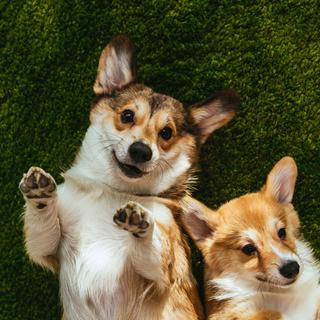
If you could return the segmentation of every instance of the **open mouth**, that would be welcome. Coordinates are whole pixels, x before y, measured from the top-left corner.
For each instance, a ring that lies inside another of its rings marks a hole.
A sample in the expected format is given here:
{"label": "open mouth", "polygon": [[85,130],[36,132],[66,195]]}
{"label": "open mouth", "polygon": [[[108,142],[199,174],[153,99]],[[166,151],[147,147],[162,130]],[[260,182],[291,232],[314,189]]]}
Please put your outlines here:
{"label": "open mouth", "polygon": [[114,158],[120,169],[127,177],[132,178],[138,178],[142,177],[146,173],[141,170],[138,168],[132,165],[125,164],[119,161],[116,156],[114,150],[113,153]]}

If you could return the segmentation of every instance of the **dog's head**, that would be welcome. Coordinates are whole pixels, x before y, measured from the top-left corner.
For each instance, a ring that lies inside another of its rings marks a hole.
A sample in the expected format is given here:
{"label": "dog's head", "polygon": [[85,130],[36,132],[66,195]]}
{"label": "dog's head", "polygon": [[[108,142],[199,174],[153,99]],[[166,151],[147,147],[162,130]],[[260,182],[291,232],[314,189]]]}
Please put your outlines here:
{"label": "dog's head", "polygon": [[285,157],[276,164],[268,176],[266,184],[260,192],[245,195],[224,204],[216,211],[212,211],[194,200],[190,199],[187,212],[183,220],[189,232],[204,255],[206,263],[208,279],[217,278],[231,275],[248,283],[255,284],[257,288],[263,286],[276,287],[287,286],[295,282],[301,272],[303,266],[300,258],[297,253],[297,238],[299,230],[299,218],[291,203],[293,195],[297,173],[297,168],[293,158]]}
{"label": "dog's head", "polygon": [[94,90],[97,96],[93,104],[90,116],[91,125],[89,129],[83,146],[87,159],[90,159],[91,172],[96,178],[119,190],[139,194],[158,194],[169,193],[179,196],[184,192],[193,167],[197,159],[199,145],[204,142],[212,132],[224,125],[233,118],[239,99],[236,93],[231,90],[222,92],[203,102],[187,108],[181,103],[172,97],[157,93],[148,87],[135,83],[136,75],[134,59],[134,47],[128,36],[120,35],[113,38],[103,51],[100,58],[97,76],[94,86]]}

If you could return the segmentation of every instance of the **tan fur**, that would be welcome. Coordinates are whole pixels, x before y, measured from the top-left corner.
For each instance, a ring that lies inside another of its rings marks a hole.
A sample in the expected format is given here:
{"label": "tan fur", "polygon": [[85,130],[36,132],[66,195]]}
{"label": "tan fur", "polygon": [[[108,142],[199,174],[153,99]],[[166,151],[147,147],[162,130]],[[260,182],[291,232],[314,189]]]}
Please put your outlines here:
{"label": "tan fur", "polygon": [[[269,175],[266,184],[260,192],[245,195],[230,201],[214,211],[192,198],[185,198],[185,213],[183,219],[186,228],[203,254],[205,262],[205,274],[206,306],[208,319],[213,320],[231,319],[238,320],[272,320],[283,319],[280,311],[272,310],[256,309],[254,299],[247,296],[234,298],[218,298],[226,293],[222,287],[217,287],[213,281],[217,279],[233,279],[233,275],[238,279],[246,279],[246,285],[252,284],[252,281],[260,281],[260,290],[266,290],[270,292],[277,292],[279,286],[285,288],[291,284],[290,280],[281,277],[278,268],[292,256],[300,260],[297,248],[297,239],[299,235],[300,222],[297,213],[291,203],[297,172],[293,158],[285,157],[277,163]],[[251,255],[246,255],[241,249],[248,243],[252,244],[259,250]],[[280,239],[278,234],[279,228],[285,228],[286,234],[285,239]],[[317,280],[317,271],[314,271],[314,284]],[[310,261],[311,266],[316,270],[315,262]]]}
{"label": "tan fur", "polygon": [[249,319],[252,320],[279,320],[283,319],[283,318],[279,312],[277,312],[270,310],[264,310],[260,312],[259,312],[254,316]]}
{"label": "tan fur", "polygon": [[[190,262],[191,260],[190,250],[176,223],[170,225],[170,229],[163,226],[161,229],[166,235],[165,241],[166,245],[164,251],[164,256],[162,262],[162,267],[168,275],[170,282],[169,306],[166,311],[168,319],[203,319],[202,308],[200,303],[196,286],[192,275]],[[180,279],[179,282],[175,280]]]}
{"label": "tan fur", "polygon": [[[249,272],[264,272],[269,265],[273,263],[279,263],[279,259],[273,252],[265,239],[270,239],[270,243],[272,243],[284,252],[295,252],[295,248],[294,239],[297,232],[296,213],[291,205],[283,206],[268,198],[262,193],[246,195],[231,201],[219,208],[215,214],[219,224],[219,230],[215,234],[215,242],[213,247],[208,247],[204,250],[205,258],[209,265],[215,265],[213,276],[217,276],[223,273],[225,270],[237,272],[239,263],[245,267]],[[260,256],[249,257],[242,254],[240,250],[246,243],[245,239],[240,237],[242,233],[251,228],[258,231],[260,236],[264,241],[259,244],[264,247]],[[286,227],[288,236],[285,242],[278,241],[277,230],[275,227],[269,224],[271,213],[275,220],[280,222],[282,226]]]}

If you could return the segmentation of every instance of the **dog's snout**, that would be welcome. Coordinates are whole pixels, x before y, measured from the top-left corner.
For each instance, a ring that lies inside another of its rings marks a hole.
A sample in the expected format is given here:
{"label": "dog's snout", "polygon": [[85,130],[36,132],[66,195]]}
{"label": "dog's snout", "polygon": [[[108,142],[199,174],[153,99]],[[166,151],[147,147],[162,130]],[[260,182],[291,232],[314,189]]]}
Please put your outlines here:
{"label": "dog's snout", "polygon": [[137,163],[141,163],[149,161],[152,157],[152,152],[151,148],[147,145],[141,142],[134,142],[129,148],[129,154],[132,160],[136,162]]}
{"label": "dog's snout", "polygon": [[290,261],[286,263],[279,269],[280,274],[286,278],[291,279],[295,278],[298,275],[300,268],[299,264],[295,261]]}

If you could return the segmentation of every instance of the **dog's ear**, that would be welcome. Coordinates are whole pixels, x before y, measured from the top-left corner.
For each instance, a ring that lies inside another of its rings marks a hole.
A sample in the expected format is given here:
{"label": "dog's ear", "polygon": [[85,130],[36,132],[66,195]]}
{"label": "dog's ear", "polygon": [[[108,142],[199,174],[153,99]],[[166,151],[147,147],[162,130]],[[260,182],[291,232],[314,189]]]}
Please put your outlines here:
{"label": "dog's ear", "polygon": [[199,134],[201,143],[204,143],[207,139],[213,132],[226,124],[234,117],[236,109],[240,103],[240,99],[238,94],[233,90],[229,89],[224,91],[219,92],[210,98],[202,102],[196,104],[191,107],[191,114],[193,118],[194,123],[198,129]]}
{"label": "dog's ear", "polygon": [[184,199],[182,219],[183,226],[199,248],[201,250],[205,250],[206,245],[211,242],[213,238],[214,230],[217,224],[216,218],[212,210],[206,207],[205,205],[191,197],[185,197]]}
{"label": "dog's ear", "polygon": [[277,202],[286,204],[291,202],[293,197],[297,175],[297,167],[295,162],[293,158],[287,156],[278,161],[269,174],[267,178],[266,184],[261,191],[275,199]]}
{"label": "dog's ear", "polygon": [[111,94],[114,90],[119,89],[135,80],[136,72],[135,73],[134,51],[134,47],[133,43],[127,35],[118,35],[112,38],[112,39],[104,49],[101,54],[98,67],[97,75],[93,89],[96,94]]}

